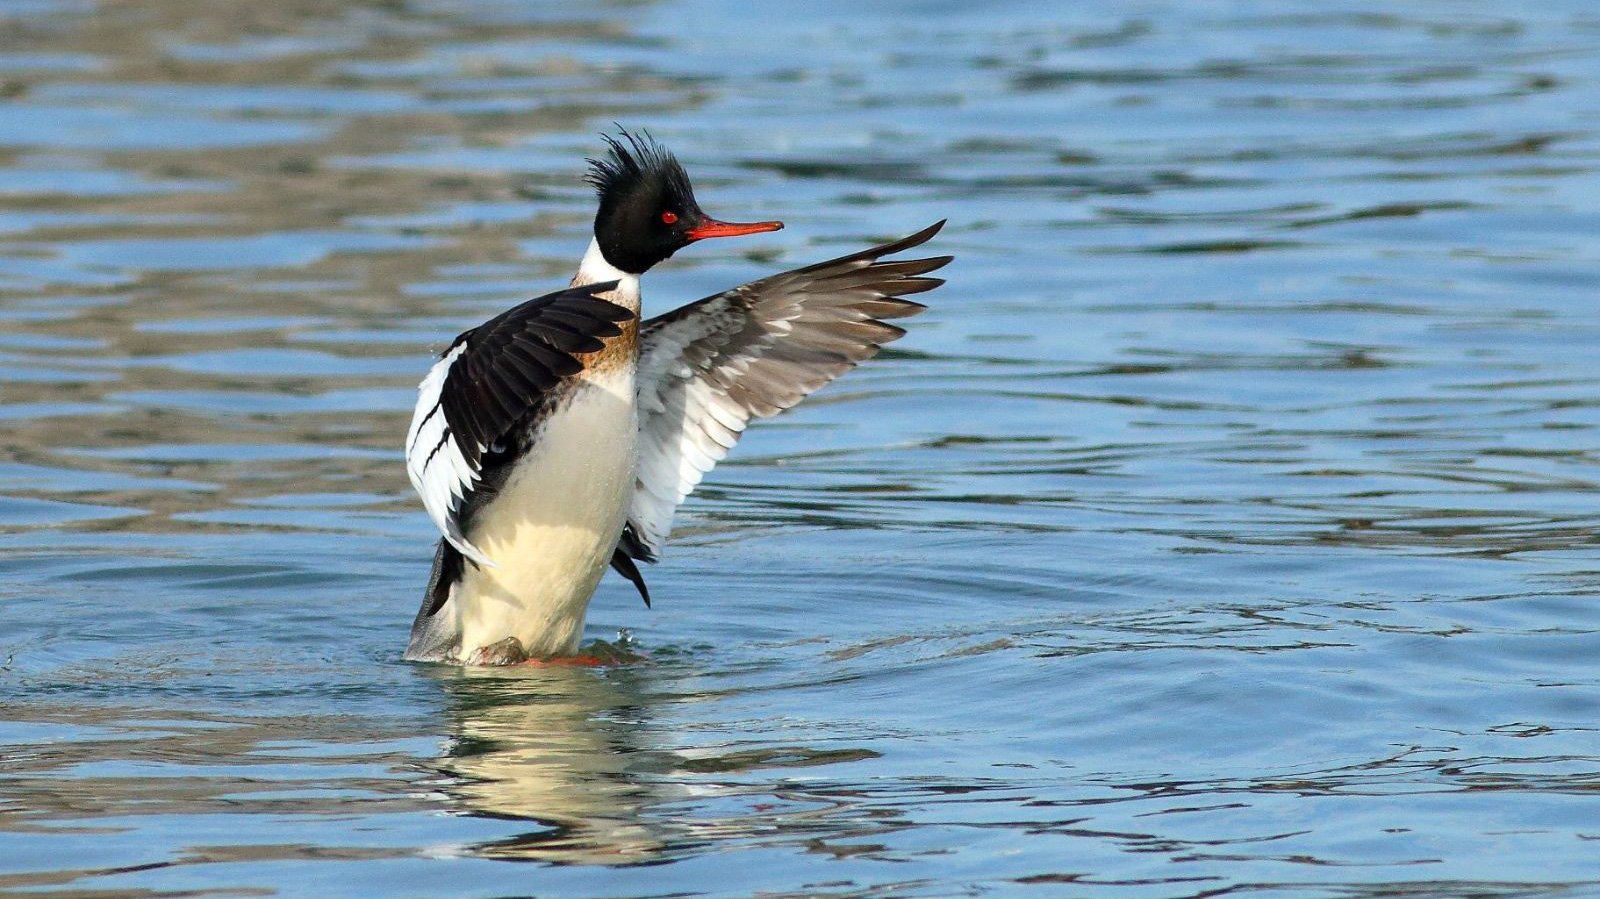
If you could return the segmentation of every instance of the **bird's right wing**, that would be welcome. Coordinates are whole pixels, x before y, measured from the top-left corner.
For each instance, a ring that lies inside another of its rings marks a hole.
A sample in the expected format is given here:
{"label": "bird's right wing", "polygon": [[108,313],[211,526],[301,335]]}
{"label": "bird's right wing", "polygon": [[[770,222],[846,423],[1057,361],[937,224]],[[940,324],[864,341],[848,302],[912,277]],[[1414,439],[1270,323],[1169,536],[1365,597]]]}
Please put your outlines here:
{"label": "bird's right wing", "polygon": [[941,230],[942,221],[906,238],[839,258],[758,280],[688,305],[643,323],[638,380],[640,435],[637,483],[618,553],[653,562],[670,530],[676,508],[709,470],[727,454],[751,419],[770,416],[790,407],[904,334],[903,330],[881,320],[915,315],[926,307],[900,297],[937,288],[944,280],[923,276],[949,263],[951,256],[881,262],[879,258],[923,244]]}
{"label": "bird's right wing", "polygon": [[561,382],[583,369],[576,356],[602,350],[602,339],[622,334],[619,324],[634,315],[628,309],[595,297],[617,287],[614,281],[567,289],[525,302],[458,336],[422,381],[406,444],[407,473],[433,521],[451,545],[478,564],[493,565],[463,534],[460,512],[482,475],[484,456]]}

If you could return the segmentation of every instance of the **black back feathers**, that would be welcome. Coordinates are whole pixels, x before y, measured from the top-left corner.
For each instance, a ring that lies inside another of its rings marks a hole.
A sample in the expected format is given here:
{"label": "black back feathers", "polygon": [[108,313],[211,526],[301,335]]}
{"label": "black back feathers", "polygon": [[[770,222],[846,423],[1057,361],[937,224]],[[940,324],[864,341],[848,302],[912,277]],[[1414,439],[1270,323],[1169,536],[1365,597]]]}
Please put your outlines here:
{"label": "black back feathers", "polygon": [[446,420],[469,465],[476,467],[485,452],[518,424],[559,381],[577,373],[583,367],[573,356],[602,350],[603,338],[621,335],[620,323],[634,317],[628,309],[593,296],[615,288],[615,281],[564,290],[520,304],[458,337],[450,349],[465,343],[467,348],[451,370],[439,400]]}

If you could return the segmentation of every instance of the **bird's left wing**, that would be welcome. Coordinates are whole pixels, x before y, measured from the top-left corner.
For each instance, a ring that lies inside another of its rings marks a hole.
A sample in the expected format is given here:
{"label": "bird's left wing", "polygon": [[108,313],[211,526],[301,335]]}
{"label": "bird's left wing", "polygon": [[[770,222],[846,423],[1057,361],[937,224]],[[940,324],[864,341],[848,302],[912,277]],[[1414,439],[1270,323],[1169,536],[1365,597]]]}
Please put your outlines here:
{"label": "bird's left wing", "polygon": [[466,557],[492,567],[493,563],[464,537],[460,516],[464,504],[481,478],[483,458],[561,382],[583,369],[576,356],[602,350],[602,338],[621,335],[619,324],[634,316],[628,309],[595,297],[617,287],[614,281],[567,289],[525,302],[458,336],[422,381],[406,444],[407,474],[432,519],[447,541]]}
{"label": "bird's left wing", "polygon": [[926,307],[899,297],[934,289],[944,281],[923,276],[949,263],[950,256],[883,262],[879,258],[923,244],[941,229],[943,221],[898,241],[745,284],[643,323],[638,379],[640,434],[637,482],[618,553],[653,562],[670,531],[676,507],[735,443],[750,419],[770,416],[788,408],[905,333],[881,320],[915,315]]}

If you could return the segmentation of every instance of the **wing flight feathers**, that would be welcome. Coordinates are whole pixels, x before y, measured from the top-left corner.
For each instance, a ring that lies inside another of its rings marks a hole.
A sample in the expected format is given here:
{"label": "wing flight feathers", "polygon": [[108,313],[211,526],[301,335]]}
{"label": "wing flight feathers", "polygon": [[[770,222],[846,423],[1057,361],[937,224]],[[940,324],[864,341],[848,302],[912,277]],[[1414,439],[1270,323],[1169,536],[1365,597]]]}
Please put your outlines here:
{"label": "wing flight feathers", "polygon": [[634,558],[655,562],[680,502],[735,443],[749,421],[785,410],[906,333],[883,320],[913,316],[927,307],[902,297],[935,289],[945,281],[925,276],[951,262],[951,256],[880,262],[879,258],[922,245],[945,225],[941,221],[899,240],[748,283],[680,308],[642,324],[639,381],[640,444],[637,483],[628,518],[632,537],[618,548]]}

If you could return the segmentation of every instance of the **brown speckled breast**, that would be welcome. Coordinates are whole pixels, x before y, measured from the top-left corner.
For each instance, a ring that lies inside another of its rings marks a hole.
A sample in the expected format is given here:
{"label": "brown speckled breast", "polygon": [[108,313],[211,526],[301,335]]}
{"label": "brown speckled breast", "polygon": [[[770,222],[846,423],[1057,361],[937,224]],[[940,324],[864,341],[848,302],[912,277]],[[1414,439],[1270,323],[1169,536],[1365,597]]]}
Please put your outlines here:
{"label": "brown speckled breast", "polygon": [[594,353],[580,354],[575,357],[584,367],[580,378],[614,370],[618,366],[636,366],[639,352],[639,319],[636,313],[634,317],[620,324],[622,332],[619,336],[604,339],[604,348]]}
{"label": "brown speckled breast", "polygon": [[[595,295],[599,298],[615,303],[631,310],[635,315],[627,321],[620,323],[622,335],[604,339],[604,348],[596,353],[579,354],[575,357],[584,367],[583,372],[579,377],[586,378],[596,374],[613,371],[618,365],[636,365],[639,352],[640,306],[636,288],[632,290],[619,290]],[[581,270],[572,280],[573,286],[583,283],[593,283],[593,279]]]}

